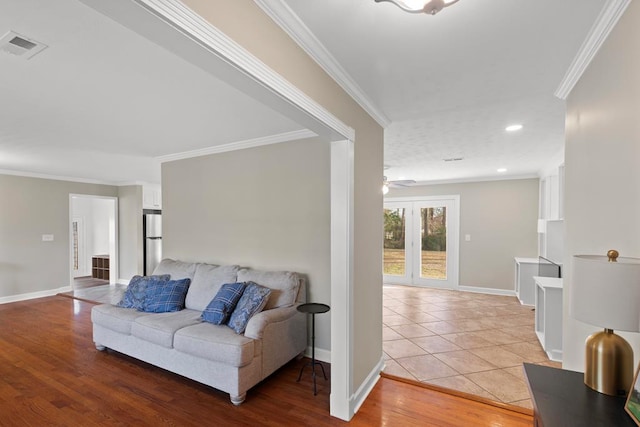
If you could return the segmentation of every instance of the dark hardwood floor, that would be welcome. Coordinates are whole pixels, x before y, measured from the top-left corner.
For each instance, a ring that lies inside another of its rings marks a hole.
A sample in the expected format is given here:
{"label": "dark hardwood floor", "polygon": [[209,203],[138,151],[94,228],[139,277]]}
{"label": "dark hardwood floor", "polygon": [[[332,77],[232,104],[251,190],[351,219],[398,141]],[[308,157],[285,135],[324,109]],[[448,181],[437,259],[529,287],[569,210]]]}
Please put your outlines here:
{"label": "dark hardwood floor", "polygon": [[[297,373],[304,360],[291,362],[262,383],[250,390],[245,403],[238,407],[231,405],[226,394],[115,352],[97,352],[93,346],[90,317],[91,303],[57,296],[15,303],[0,305],[0,426],[53,426],[166,425],[177,426],[216,425],[225,426],[342,425],[346,423],[329,416],[330,381],[318,380],[318,396],[313,396],[311,378],[307,369],[300,383],[296,383]],[[382,377],[350,424],[357,426],[532,426],[532,416]]]}

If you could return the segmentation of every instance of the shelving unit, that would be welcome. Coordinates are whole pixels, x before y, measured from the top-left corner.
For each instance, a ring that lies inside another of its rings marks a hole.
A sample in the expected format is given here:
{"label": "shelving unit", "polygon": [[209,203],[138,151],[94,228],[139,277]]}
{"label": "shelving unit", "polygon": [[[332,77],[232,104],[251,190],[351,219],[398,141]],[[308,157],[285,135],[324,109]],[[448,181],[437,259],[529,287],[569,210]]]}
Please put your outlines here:
{"label": "shelving unit", "polygon": [[517,297],[522,305],[529,305],[533,306],[535,303],[535,284],[533,278],[538,274],[539,262],[537,258],[529,258],[515,257],[515,282],[514,284]]}
{"label": "shelving unit", "polygon": [[98,279],[109,280],[109,270],[110,266],[109,259],[109,255],[96,255],[92,257],[92,277]]}
{"label": "shelving unit", "polygon": [[544,350],[552,361],[562,361],[562,313],[563,279],[558,278],[540,277],[534,276],[534,281],[536,286],[535,301],[535,332]]}

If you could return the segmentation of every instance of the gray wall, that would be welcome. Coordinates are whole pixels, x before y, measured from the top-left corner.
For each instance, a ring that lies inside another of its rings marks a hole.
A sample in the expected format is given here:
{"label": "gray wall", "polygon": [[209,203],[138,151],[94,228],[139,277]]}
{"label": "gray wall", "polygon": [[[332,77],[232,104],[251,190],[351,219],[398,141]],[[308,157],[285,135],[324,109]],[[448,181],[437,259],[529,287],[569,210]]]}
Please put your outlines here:
{"label": "gray wall", "polygon": [[[355,130],[354,179],[355,200],[354,205],[354,276],[352,309],[349,314],[353,322],[352,344],[353,372],[349,380],[349,394],[355,394],[369,375],[373,373],[382,356],[382,259],[381,255],[382,239],[382,198],[380,183],[383,172],[383,129],[312,59],[273,21],[254,2],[219,0],[186,0],[185,4],[210,22],[244,48],[342,121]],[[331,312],[321,317],[330,318]]]}
{"label": "gray wall", "polygon": [[[260,269],[297,271],[307,276],[309,288],[308,296],[311,301],[330,303],[330,220],[329,187],[330,145],[314,139],[297,142],[290,142],[164,163],[162,167],[164,256],[175,259],[222,264],[235,264]],[[317,316],[317,348],[330,349],[330,316]]]}
{"label": "gray wall", "polygon": [[[105,196],[117,196],[117,187],[6,175],[0,175],[0,198],[3,204],[0,214],[0,298],[30,293],[50,291],[70,285],[69,207],[69,194],[87,194]],[[42,234],[54,234],[54,242],[43,242],[41,238]]]}
{"label": "gray wall", "polygon": [[[432,185],[391,189],[386,197],[405,197],[451,195],[460,195],[460,233],[459,282],[460,286],[490,288],[502,290],[514,290],[514,257],[537,257],[538,179],[522,179],[482,182]],[[464,241],[464,234],[471,234],[471,242]]]}
{"label": "gray wall", "polygon": [[143,250],[142,217],[143,210],[142,203],[142,186],[138,185],[118,187],[119,205],[118,203],[119,217],[119,280],[126,281],[130,280],[133,275],[143,275]]}
{"label": "gray wall", "polygon": [[[580,371],[584,370],[584,343],[585,337],[599,329],[576,321],[569,316],[570,290],[574,285],[571,279],[571,257],[578,253],[606,255],[607,250],[614,248],[623,256],[640,258],[640,139],[640,42],[640,2],[633,1],[597,54],[567,99],[565,162],[565,255],[564,306],[563,368]],[[636,366],[640,355],[640,334],[623,334],[635,350]]]}

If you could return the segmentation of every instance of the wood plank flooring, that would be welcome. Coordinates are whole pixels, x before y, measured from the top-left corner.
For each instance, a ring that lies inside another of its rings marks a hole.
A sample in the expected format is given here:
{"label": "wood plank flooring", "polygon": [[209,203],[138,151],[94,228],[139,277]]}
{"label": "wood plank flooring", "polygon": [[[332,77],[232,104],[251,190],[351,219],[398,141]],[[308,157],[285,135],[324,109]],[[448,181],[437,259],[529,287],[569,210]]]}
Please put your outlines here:
{"label": "wood plank flooring", "polygon": [[[307,369],[300,384],[295,381],[300,368],[305,361],[293,361],[250,391],[245,403],[238,407],[232,406],[226,394],[115,352],[97,352],[92,344],[90,310],[93,304],[64,297],[50,297],[0,306],[0,426],[69,426],[154,425],[189,426],[194,425],[249,426],[296,426],[346,425],[341,421],[329,416],[330,381],[318,380],[318,396],[312,394],[311,376]],[[385,378],[382,378],[350,424],[357,426],[532,426],[531,416]]]}

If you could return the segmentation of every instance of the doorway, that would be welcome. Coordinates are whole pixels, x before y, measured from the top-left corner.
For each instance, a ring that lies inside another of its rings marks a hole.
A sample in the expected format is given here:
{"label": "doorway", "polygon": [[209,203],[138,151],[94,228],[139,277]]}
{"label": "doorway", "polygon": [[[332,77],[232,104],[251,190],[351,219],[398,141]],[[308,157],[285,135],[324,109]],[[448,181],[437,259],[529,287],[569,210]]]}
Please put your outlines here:
{"label": "doorway", "polygon": [[411,285],[438,288],[458,289],[459,227],[459,196],[448,196],[386,199],[384,205],[384,252],[383,275],[385,283]]}
{"label": "doorway", "polygon": [[117,250],[117,198],[91,195],[70,194],[69,211],[70,283],[73,288],[93,286],[103,284],[116,284],[118,275]]}

